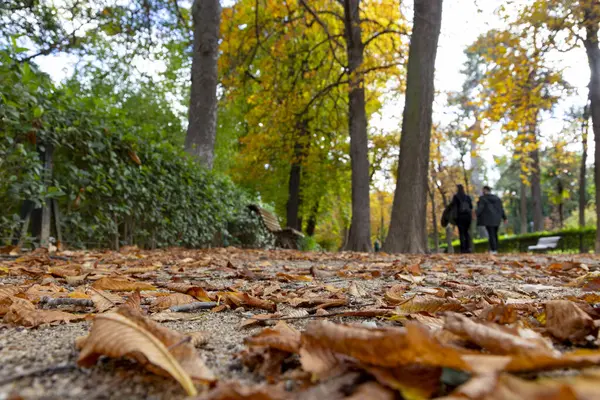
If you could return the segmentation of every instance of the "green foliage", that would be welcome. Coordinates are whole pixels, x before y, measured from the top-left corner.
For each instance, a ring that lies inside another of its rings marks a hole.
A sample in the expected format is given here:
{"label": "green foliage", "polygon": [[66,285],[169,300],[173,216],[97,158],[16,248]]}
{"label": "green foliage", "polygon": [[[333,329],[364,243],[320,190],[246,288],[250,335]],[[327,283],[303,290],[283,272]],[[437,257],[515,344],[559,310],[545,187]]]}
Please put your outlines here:
{"label": "green foliage", "polygon": [[[521,235],[504,236],[499,238],[499,252],[504,253],[527,252],[528,246],[536,245],[540,237],[561,236],[556,251],[567,252],[579,252],[580,246],[583,241],[584,249],[590,250],[594,248],[596,233],[596,229],[591,227],[579,229],[568,229],[551,232],[538,232]],[[474,240],[474,249],[476,253],[483,253],[489,250],[487,239]],[[453,245],[455,252],[459,252],[460,246],[459,241],[454,241]],[[446,249],[446,246],[441,247]]]}
{"label": "green foliage", "polygon": [[[123,98],[102,97],[95,91],[72,84],[57,89],[49,78],[27,63],[16,63],[9,52],[0,52],[0,131],[4,132],[0,145],[0,230],[3,238],[10,237],[18,224],[15,217],[23,200],[32,199],[39,205],[49,197],[57,198],[62,214],[62,228],[67,244],[77,247],[106,247],[112,245],[118,235],[121,244],[135,244],[145,247],[180,245],[198,247],[223,244],[226,239],[233,244],[253,245],[262,244],[263,238],[248,238],[248,233],[255,229],[261,229],[256,219],[249,218],[246,207],[252,200],[228,179],[203,169],[185,155],[176,138],[184,136],[180,125],[168,107],[148,101],[148,91],[142,87]],[[50,185],[44,185],[41,163],[34,142],[40,147],[52,145],[54,149],[54,172]]]}
{"label": "green foliage", "polygon": [[305,236],[299,239],[299,249],[303,251],[323,251],[322,247],[320,245],[315,238],[316,237],[310,236]]}

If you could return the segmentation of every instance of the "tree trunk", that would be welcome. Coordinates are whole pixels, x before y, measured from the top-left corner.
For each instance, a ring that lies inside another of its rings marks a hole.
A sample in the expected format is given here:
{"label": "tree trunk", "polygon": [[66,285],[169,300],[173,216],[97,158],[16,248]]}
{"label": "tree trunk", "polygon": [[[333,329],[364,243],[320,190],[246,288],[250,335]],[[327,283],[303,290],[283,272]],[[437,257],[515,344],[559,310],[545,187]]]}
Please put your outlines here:
{"label": "tree trunk", "polygon": [[[579,225],[582,229],[586,225],[585,216],[585,210],[587,205],[586,192],[587,156],[588,144],[587,146],[589,122],[589,108],[587,104],[583,112],[582,130],[582,153],[580,169],[579,184]],[[583,252],[583,247],[580,251]]]}
{"label": "tree trunk", "polygon": [[435,196],[434,191],[429,188],[428,191],[431,203],[431,208],[433,232],[434,246],[435,253],[439,253],[439,237],[438,224],[436,210]]}
{"label": "tree trunk", "polygon": [[585,8],[585,22],[586,36],[584,43],[590,69],[590,80],[589,87],[590,107],[595,143],[595,193],[596,205],[597,228],[595,244],[595,249],[596,253],[600,252],[600,205],[600,166],[600,49],[598,39],[598,14],[589,8]]}
{"label": "tree trunk", "polygon": [[314,206],[311,212],[308,220],[306,229],[306,233],[309,237],[314,235],[317,223],[317,218],[319,206],[319,202],[317,201]]}
{"label": "tree trunk", "polygon": [[345,249],[353,251],[371,251],[370,202],[370,189],[368,147],[367,125],[364,77],[360,70],[363,63],[363,56],[364,47],[360,23],[359,0],[344,0],[344,13],[345,33],[348,61],[348,70],[350,78],[349,109],[350,150],[352,177],[352,217],[348,239]]}
{"label": "tree trunk", "polygon": [[414,21],[409,50],[407,81],[402,127],[398,168],[398,176],[391,216],[390,226],[383,250],[389,253],[423,253],[427,251],[426,212],[430,142],[432,123],[432,106],[434,95],[434,79],[435,63],[442,16],[442,0],[414,0]]}
{"label": "tree trunk", "polygon": [[185,148],[188,153],[197,158],[199,162],[210,170],[213,164],[217,116],[217,88],[218,74],[217,67],[221,11],[220,0],[195,0],[192,7],[194,26],[194,35],[192,59],[191,84],[191,89],[189,109],[189,123],[185,143]]}
{"label": "tree trunk", "polygon": [[288,188],[287,215],[286,225],[299,231],[301,230],[299,215],[300,201],[301,165],[298,163],[294,163],[291,167]]}
{"label": "tree trunk", "polygon": [[520,186],[520,234],[524,234],[528,232],[527,205],[527,186],[521,179]]}
{"label": "tree trunk", "polygon": [[530,154],[532,161],[531,186],[532,199],[533,219],[533,228],[534,232],[540,231],[544,230],[544,222],[542,198],[541,179],[541,170],[539,153],[536,129],[534,126],[532,133],[532,140],[536,147]]}

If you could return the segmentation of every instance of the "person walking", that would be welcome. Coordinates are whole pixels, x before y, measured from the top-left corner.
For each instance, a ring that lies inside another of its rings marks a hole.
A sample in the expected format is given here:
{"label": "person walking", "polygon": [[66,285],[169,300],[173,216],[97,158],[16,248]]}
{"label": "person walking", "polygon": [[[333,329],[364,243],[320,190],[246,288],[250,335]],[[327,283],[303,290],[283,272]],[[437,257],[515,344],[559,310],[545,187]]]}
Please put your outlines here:
{"label": "person walking", "polygon": [[450,207],[454,207],[454,211],[456,216],[456,225],[459,231],[460,247],[461,253],[469,253],[472,251],[471,246],[470,226],[472,221],[473,205],[471,197],[466,194],[464,187],[460,184],[457,185],[457,192],[453,197]]}
{"label": "person walking", "polygon": [[499,197],[491,193],[491,189],[488,185],[483,188],[483,193],[478,202],[476,213],[478,226],[484,226],[487,230],[489,241],[489,249],[492,254],[496,254],[498,250],[498,230],[502,220],[506,223],[507,221],[506,215],[502,203]]}

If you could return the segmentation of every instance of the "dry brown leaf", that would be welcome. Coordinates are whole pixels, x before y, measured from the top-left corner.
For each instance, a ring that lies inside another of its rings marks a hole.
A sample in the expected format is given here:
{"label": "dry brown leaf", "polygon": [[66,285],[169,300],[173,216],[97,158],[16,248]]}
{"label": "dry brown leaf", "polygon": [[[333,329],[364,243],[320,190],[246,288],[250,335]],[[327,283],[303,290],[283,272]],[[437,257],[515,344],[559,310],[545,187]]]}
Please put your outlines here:
{"label": "dry brown leaf", "polygon": [[262,385],[247,386],[243,385],[239,382],[235,381],[230,381],[228,382],[219,382],[216,387],[208,392],[203,394],[196,398],[198,400],[280,400],[289,399],[289,393],[287,393],[279,386],[260,384]]}
{"label": "dry brown leaf", "polygon": [[427,399],[440,390],[440,380],[442,373],[442,368],[438,367],[425,367],[418,365],[409,365],[393,368],[389,368],[361,365],[361,367],[375,377],[378,382],[390,388],[400,391],[404,398],[409,399]]}
{"label": "dry brown leaf", "polygon": [[340,362],[340,355],[352,358],[366,364],[385,367],[397,367],[410,364],[418,363],[424,366],[438,367],[443,366],[465,370],[470,370],[469,365],[461,359],[462,353],[458,350],[443,345],[436,340],[424,326],[414,323],[407,323],[405,328],[379,328],[375,329],[336,324],[326,321],[319,321],[309,323],[306,331],[302,332],[300,355],[304,369],[317,375],[325,373]]}
{"label": "dry brown leaf", "polygon": [[279,272],[275,275],[279,278],[284,281],[302,281],[309,282],[313,280],[314,279],[310,276],[306,275],[296,275]]}
{"label": "dry brown leaf", "polygon": [[391,288],[387,290],[384,296],[386,300],[389,304],[396,304],[401,303],[406,301],[407,299],[403,297],[404,294],[407,289],[407,285],[398,284],[394,284]]}
{"label": "dry brown leaf", "polygon": [[170,283],[166,285],[167,289],[177,292],[186,294],[192,296],[201,301],[210,301],[215,299],[211,298],[207,292],[201,287],[182,283]]}
{"label": "dry brown leaf", "polygon": [[56,310],[39,310],[29,301],[14,296],[11,297],[12,303],[4,317],[4,323],[19,325],[27,327],[35,327],[40,325],[58,322],[67,322],[84,319],[87,315],[78,315]]}
{"label": "dry brown leaf", "polygon": [[353,296],[359,298],[366,297],[368,294],[366,290],[353,281],[350,285],[348,289],[348,293]]}
{"label": "dry brown leaf", "polygon": [[[478,317],[483,320],[500,324],[511,324],[516,322],[518,318],[517,306],[509,304],[499,304],[497,305],[491,305],[482,310]],[[535,311],[534,307],[532,311]]]}
{"label": "dry brown leaf", "polygon": [[83,342],[78,362],[80,366],[89,367],[93,366],[101,355],[115,358],[128,357],[135,359],[143,365],[158,368],[178,381],[186,391],[188,395],[196,395],[197,391],[190,376],[171,353],[164,343],[147,330],[137,324],[121,314],[113,313],[107,313],[96,317],[89,335]]}
{"label": "dry brown leaf", "polygon": [[96,281],[92,286],[93,288],[101,290],[124,291],[149,290],[156,290],[156,287],[150,284],[133,280],[118,278],[105,277]]}
{"label": "dry brown leaf", "polygon": [[248,293],[234,292],[218,292],[217,295],[231,305],[236,307],[245,306],[247,307],[264,309],[272,312],[276,311],[277,307],[276,304],[270,301],[260,299],[256,297],[246,294]]}
{"label": "dry brown leaf", "polygon": [[426,312],[432,314],[437,312],[454,311],[465,311],[464,307],[458,300],[446,298],[441,298],[428,295],[418,296],[420,295],[416,295],[395,306],[397,311],[397,312],[407,314]]}
{"label": "dry brown leaf", "polygon": [[60,266],[52,267],[48,268],[48,274],[59,277],[64,278],[71,276],[76,276],[81,274],[81,266],[77,265],[71,266],[67,265],[65,266]]}
{"label": "dry brown leaf", "polygon": [[280,314],[256,314],[258,315],[253,315],[252,318],[245,319],[240,325],[240,328],[252,327],[253,326],[260,325],[264,325],[266,320],[267,321],[271,319],[271,318],[275,318],[280,316]]}
{"label": "dry brown leaf", "polygon": [[295,353],[299,352],[301,334],[295,328],[291,327],[283,321],[279,321],[273,328],[266,328],[257,334],[247,338],[243,341],[250,347],[265,347],[272,348],[291,353]]}
{"label": "dry brown leaf", "polygon": [[[344,397],[347,400],[360,400],[367,399],[388,400],[392,400],[396,399],[396,393],[393,391],[381,385],[376,382],[367,382],[360,385],[350,396]],[[314,400],[320,400],[319,398]]]}
{"label": "dry brown leaf", "polygon": [[164,310],[177,305],[189,304],[198,300],[189,295],[181,293],[175,293],[165,296],[157,297],[150,309],[155,312]]}
{"label": "dry brown leaf", "polygon": [[121,274],[126,275],[142,274],[155,271],[161,268],[158,266],[148,266],[146,267],[135,267],[129,268],[121,272]]}
{"label": "dry brown leaf", "polygon": [[594,324],[594,320],[573,302],[562,300],[549,301],[545,304],[546,312],[546,328],[548,332],[561,341],[569,341],[575,343],[587,341],[587,337],[591,335],[594,341],[598,334],[598,327]]}
{"label": "dry brown leaf", "polygon": [[445,317],[445,322],[444,329],[463,338],[467,339],[473,343],[495,354],[503,355],[524,353],[532,356],[541,355],[551,356],[556,354],[556,352],[548,341],[537,333],[531,330],[518,328],[510,330],[499,325],[490,323],[486,324],[475,322],[462,315],[454,313],[448,313]]}
{"label": "dry brown leaf", "polygon": [[116,294],[97,289],[91,288],[90,287],[89,294],[97,310],[100,314],[114,307],[119,304],[123,303],[124,301],[122,297]]}
{"label": "dry brown leaf", "polygon": [[3,286],[0,286],[0,300],[14,295],[23,291],[23,289],[18,286],[12,286],[7,285]]}
{"label": "dry brown leaf", "polygon": [[600,381],[597,376],[588,376],[584,375],[575,377],[563,377],[551,379],[539,379],[535,381],[529,381],[505,374],[498,376],[487,375],[474,378],[455,390],[450,398],[478,400],[597,400],[600,389]]}
{"label": "dry brown leaf", "polygon": [[87,274],[71,276],[66,276],[65,279],[70,286],[76,286],[84,284],[86,279],[89,275],[89,274],[85,273]]}

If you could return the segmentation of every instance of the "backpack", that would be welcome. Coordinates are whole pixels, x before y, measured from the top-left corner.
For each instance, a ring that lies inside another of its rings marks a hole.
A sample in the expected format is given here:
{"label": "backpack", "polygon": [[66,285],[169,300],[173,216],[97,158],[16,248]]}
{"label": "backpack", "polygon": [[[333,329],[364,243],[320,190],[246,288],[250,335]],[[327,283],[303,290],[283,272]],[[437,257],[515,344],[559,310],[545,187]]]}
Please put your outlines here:
{"label": "backpack", "polygon": [[467,199],[469,198],[467,197],[462,201],[460,201],[458,209],[458,213],[461,214],[466,214],[471,212],[471,207]]}

